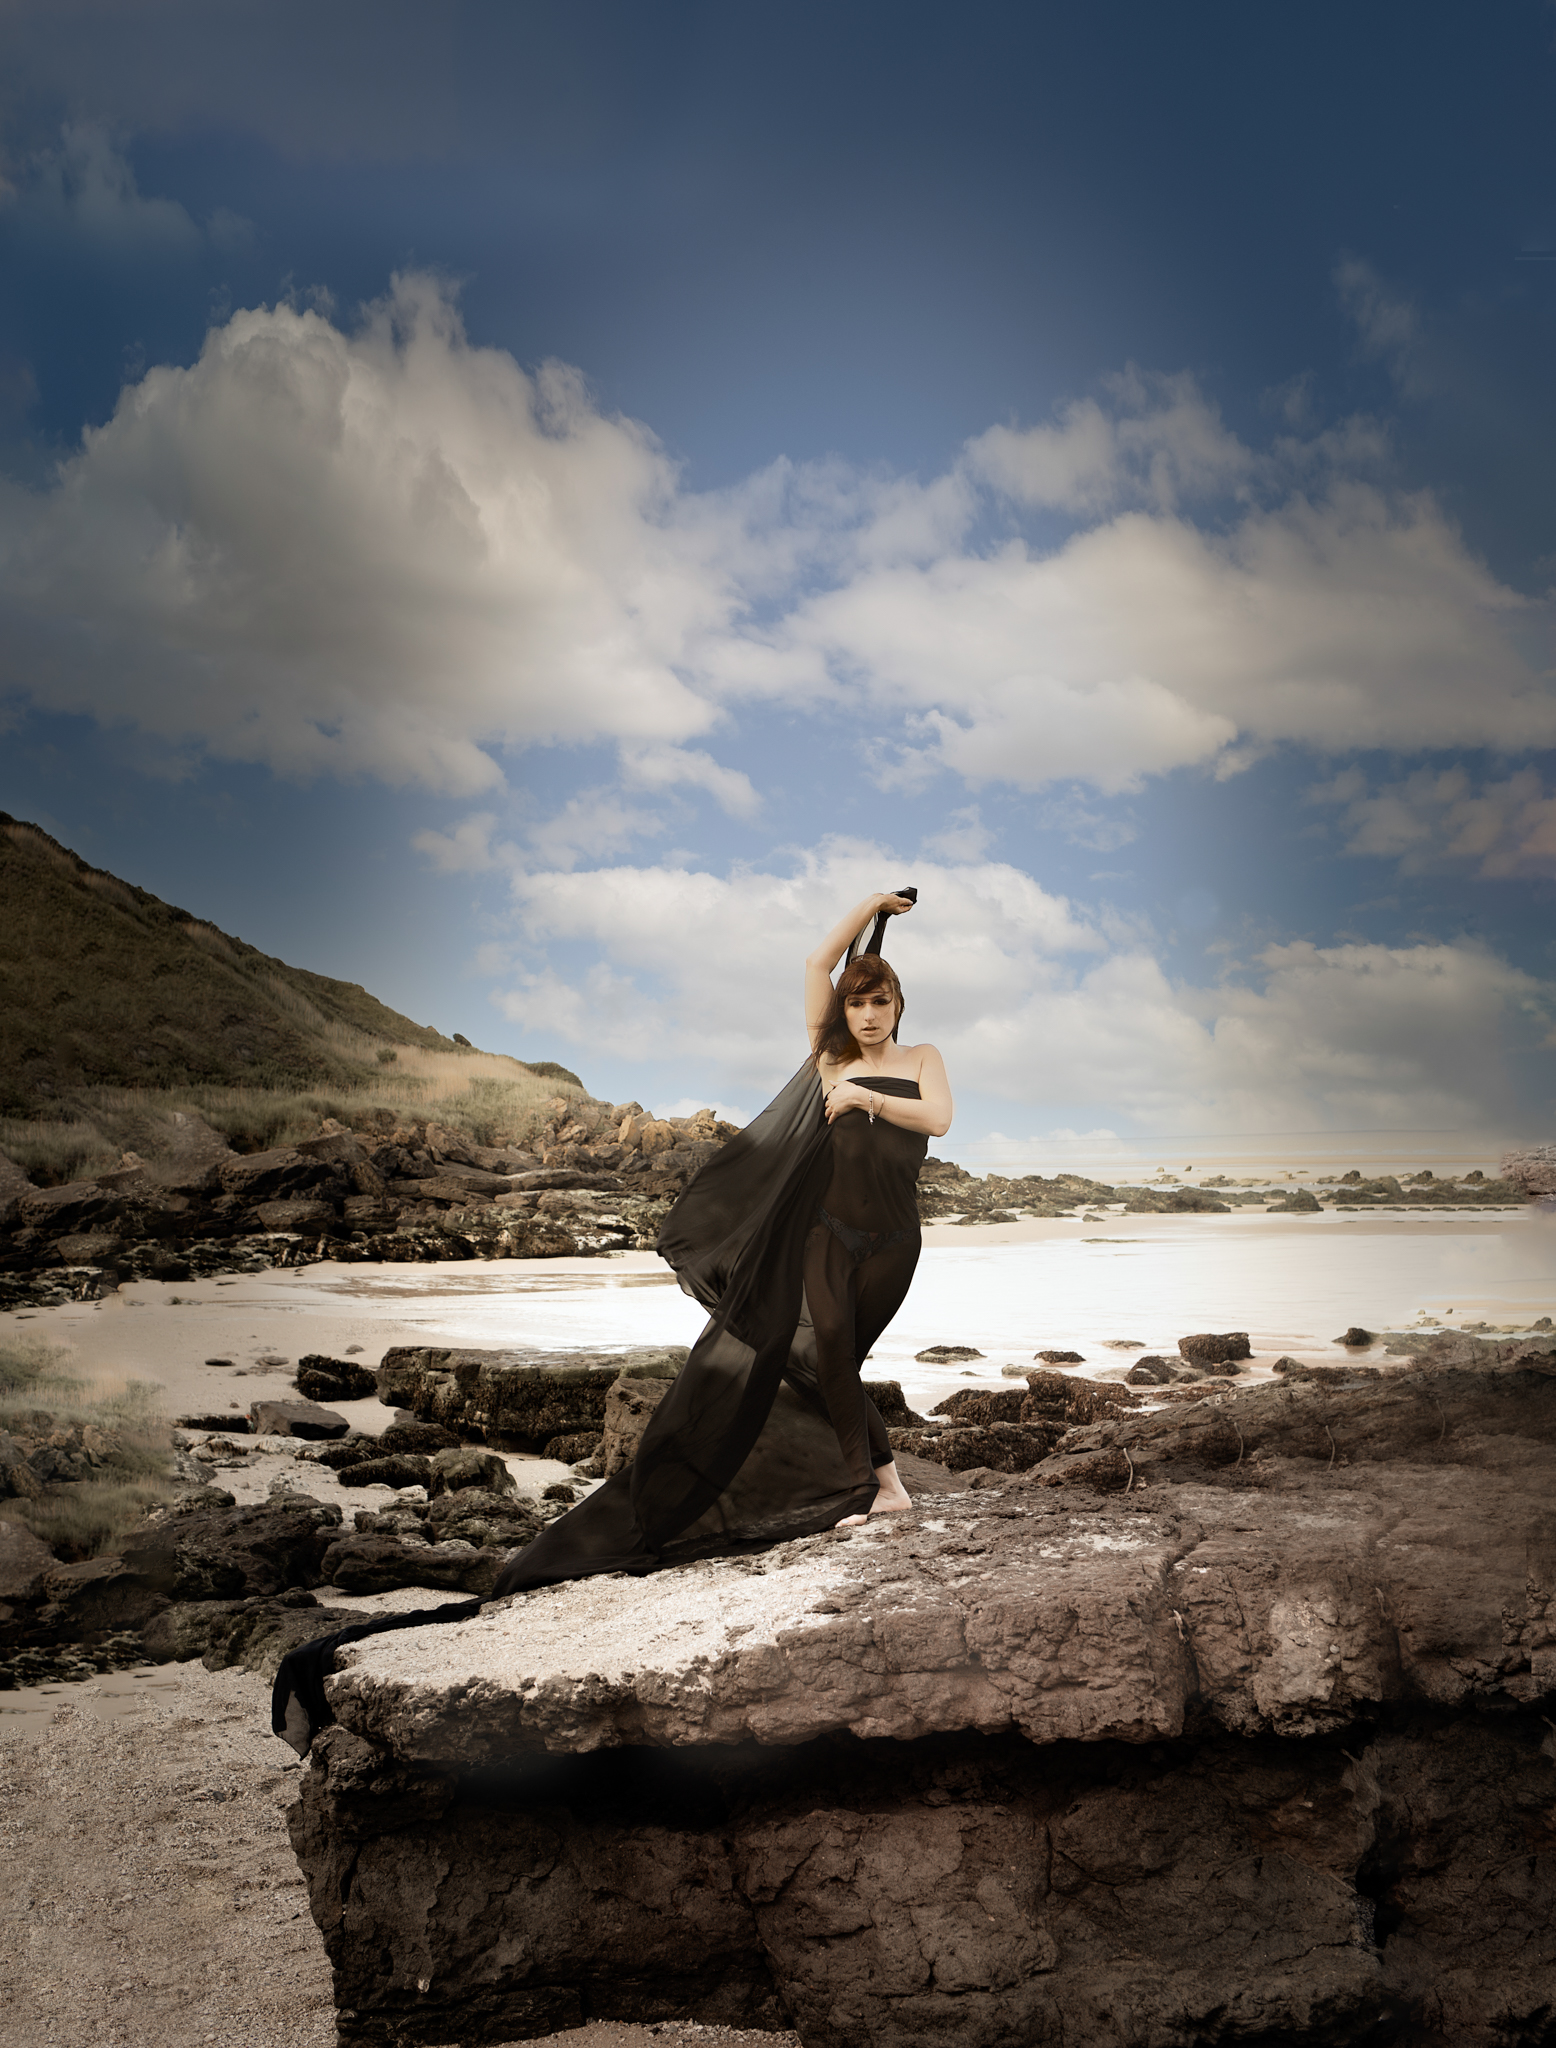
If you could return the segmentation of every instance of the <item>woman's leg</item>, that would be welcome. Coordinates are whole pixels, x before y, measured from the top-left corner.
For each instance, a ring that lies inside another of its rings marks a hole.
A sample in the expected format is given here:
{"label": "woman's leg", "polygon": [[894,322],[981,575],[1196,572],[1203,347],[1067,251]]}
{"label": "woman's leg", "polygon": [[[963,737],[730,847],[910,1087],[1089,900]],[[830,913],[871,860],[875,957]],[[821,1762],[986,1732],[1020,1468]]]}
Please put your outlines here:
{"label": "woman's leg", "polygon": [[[921,1248],[917,1237],[882,1247],[856,1269],[853,1296],[854,1321],[851,1357],[861,1362],[898,1311],[911,1283]],[[885,1425],[860,1385],[866,1411],[872,1465],[880,1489],[868,1513],[901,1512],[911,1507],[911,1500],[897,1471]],[[839,1526],[848,1526],[865,1518],[852,1516]]]}
{"label": "woman's leg", "polygon": [[864,1493],[877,1485],[870,1420],[871,1407],[861,1384],[855,1353],[855,1308],[856,1268],[846,1249],[826,1225],[818,1225],[807,1237],[804,1276],[805,1293],[815,1334],[817,1384],[839,1443],[852,1487]]}

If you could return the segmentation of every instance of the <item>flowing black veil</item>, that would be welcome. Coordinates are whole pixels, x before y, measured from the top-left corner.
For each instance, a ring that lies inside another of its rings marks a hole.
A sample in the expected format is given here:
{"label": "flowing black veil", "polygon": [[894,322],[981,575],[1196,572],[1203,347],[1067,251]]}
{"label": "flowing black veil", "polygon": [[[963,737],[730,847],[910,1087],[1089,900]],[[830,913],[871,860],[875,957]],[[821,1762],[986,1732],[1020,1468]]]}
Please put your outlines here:
{"label": "flowing black veil", "polygon": [[[545,1584],[612,1572],[640,1573],[709,1549],[811,1533],[868,1508],[876,1490],[853,1487],[817,1385],[813,1335],[803,1296],[803,1251],[831,1172],[831,1153],[817,1065],[809,1057],[772,1102],[698,1173],[665,1220],[656,1246],[686,1292],[708,1310],[708,1322],[652,1417],[630,1467],[608,1479],[506,1561],[493,1590],[494,1601]],[[323,1686],[338,1646],[379,1630],[468,1617],[479,1603],[464,1603],[360,1625],[303,1646],[284,1659],[274,1686],[271,1725],[301,1750],[329,1717]],[[882,911],[849,946],[845,966],[864,953],[880,953],[889,912]],[[862,1331],[861,1359],[880,1332]],[[896,892],[916,902],[916,889]]]}

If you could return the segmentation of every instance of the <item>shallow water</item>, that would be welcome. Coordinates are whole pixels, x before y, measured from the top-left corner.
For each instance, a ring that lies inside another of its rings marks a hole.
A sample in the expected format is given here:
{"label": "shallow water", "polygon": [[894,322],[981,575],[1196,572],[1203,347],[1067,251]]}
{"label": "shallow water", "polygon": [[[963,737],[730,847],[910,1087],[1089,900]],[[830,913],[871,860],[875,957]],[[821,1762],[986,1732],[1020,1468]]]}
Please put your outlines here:
{"label": "shallow water", "polygon": [[[1151,1216],[927,1230],[924,1255],[906,1305],[873,1357],[874,1371],[901,1379],[915,1405],[936,1399],[969,1369],[918,1366],[913,1354],[933,1344],[968,1344],[986,1355],[971,1370],[982,1379],[1047,1347],[1081,1351],[1091,1370],[1125,1369],[1130,1353],[1105,1348],[1111,1339],[1169,1352],[1192,1330],[1247,1330],[1265,1370],[1276,1355],[1335,1356],[1333,1340],[1352,1323],[1383,1330],[1425,1325],[1520,1324],[1556,1312],[1556,1214],[1533,1209],[1490,1215]],[[602,1259],[482,1262],[427,1266],[317,1266],[226,1281],[128,1287],[104,1304],[75,1304],[0,1323],[68,1344],[84,1368],[161,1379],[178,1410],[220,1396],[232,1405],[289,1392],[290,1362],[308,1350],[377,1360],[392,1343],[596,1348],[693,1342],[703,1318],[652,1253]],[[216,1355],[234,1363],[215,1371],[204,1362]]]}

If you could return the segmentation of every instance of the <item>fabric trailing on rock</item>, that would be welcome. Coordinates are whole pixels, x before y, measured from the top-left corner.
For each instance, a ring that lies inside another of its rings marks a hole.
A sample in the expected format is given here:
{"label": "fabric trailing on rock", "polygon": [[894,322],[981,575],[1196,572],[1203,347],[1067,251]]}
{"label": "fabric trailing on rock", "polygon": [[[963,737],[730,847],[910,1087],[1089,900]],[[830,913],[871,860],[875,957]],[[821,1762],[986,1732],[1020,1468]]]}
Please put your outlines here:
{"label": "fabric trailing on rock", "polygon": [[[491,1598],[603,1573],[647,1574],[663,1563],[744,1542],[773,1542],[820,1531],[871,1506],[879,1486],[869,1469],[891,1456],[885,1426],[857,1380],[859,1368],[900,1304],[919,1251],[914,1185],[928,1145],[924,1136],[854,1110],[828,1126],[817,1068],[808,1060],[769,1106],[702,1169],[667,1218],[657,1247],[687,1293],[708,1308],[710,1320],[648,1424],[633,1461],[507,1560]],[[287,1657],[277,1677],[272,1722],[285,1735],[289,1699],[295,1695],[315,1731],[331,1718],[322,1688],[340,1643],[407,1622],[398,1616],[304,1646]],[[819,1215],[823,1206],[851,1230],[881,1241],[882,1248],[862,1262],[828,1256],[842,1248]],[[827,1286],[822,1322],[829,1345],[821,1358],[805,1291],[808,1249],[817,1284]],[[915,1080],[871,1076],[872,1092],[918,1100]],[[462,1605],[419,1616],[420,1623],[464,1617]]]}
{"label": "fabric trailing on rock", "polygon": [[483,1604],[478,1598],[384,1617],[351,1626],[300,1646],[282,1660],[272,1690],[272,1731],[286,1741],[302,1756],[306,1756],[316,1733],[334,1719],[323,1690],[324,1679],[333,1673],[335,1652],[341,1647],[370,1635],[446,1621],[471,1619]]}

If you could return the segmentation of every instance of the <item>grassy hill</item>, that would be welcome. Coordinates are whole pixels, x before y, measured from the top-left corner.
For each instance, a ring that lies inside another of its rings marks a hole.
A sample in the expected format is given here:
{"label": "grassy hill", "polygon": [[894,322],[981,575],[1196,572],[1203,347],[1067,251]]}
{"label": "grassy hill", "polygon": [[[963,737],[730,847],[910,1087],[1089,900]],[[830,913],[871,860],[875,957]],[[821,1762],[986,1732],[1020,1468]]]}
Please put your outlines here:
{"label": "grassy hill", "polygon": [[193,1108],[242,1147],[277,1142],[328,1115],[347,1116],[377,1104],[399,1115],[435,1115],[473,1132],[524,1117],[534,1103],[581,1086],[565,1068],[478,1052],[392,1010],[359,986],[290,966],[86,862],[37,827],[0,813],[0,1147],[37,1178],[52,1180],[114,1164],[125,1146],[155,1149],[156,1127],[175,1107]]}

